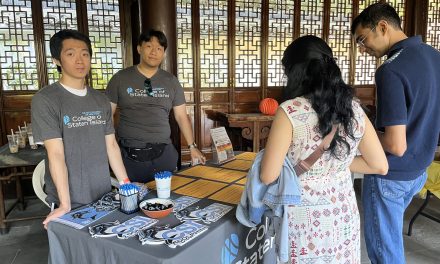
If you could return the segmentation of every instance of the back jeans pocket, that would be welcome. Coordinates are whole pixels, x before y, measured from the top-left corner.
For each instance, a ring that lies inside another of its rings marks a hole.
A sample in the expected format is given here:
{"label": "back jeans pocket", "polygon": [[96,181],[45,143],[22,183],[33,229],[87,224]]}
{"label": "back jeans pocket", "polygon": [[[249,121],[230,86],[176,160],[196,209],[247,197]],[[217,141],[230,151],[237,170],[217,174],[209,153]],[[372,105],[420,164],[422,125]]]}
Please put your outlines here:
{"label": "back jeans pocket", "polygon": [[400,181],[387,180],[380,178],[378,178],[378,189],[382,196],[388,198],[394,198],[392,199],[400,198],[404,197],[408,190],[408,182]]}

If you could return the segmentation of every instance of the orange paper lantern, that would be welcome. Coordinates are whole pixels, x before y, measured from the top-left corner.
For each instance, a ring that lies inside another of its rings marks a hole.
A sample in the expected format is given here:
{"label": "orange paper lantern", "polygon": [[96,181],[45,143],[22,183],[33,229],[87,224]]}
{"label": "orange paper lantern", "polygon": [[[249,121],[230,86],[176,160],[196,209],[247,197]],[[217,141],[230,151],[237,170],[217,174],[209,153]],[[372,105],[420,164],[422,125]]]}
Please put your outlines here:
{"label": "orange paper lantern", "polygon": [[275,115],[276,112],[278,107],[279,106],[277,101],[275,99],[271,98],[266,98],[262,100],[261,99],[259,106],[260,111],[264,114],[269,115]]}

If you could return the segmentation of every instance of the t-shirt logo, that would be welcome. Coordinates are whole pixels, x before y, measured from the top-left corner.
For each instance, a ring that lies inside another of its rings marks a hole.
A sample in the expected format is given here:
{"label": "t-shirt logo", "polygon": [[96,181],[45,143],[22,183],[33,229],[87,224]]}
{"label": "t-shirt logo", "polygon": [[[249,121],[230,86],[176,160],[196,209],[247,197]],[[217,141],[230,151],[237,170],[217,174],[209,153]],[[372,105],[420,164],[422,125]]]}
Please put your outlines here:
{"label": "t-shirt logo", "polygon": [[63,118],[64,124],[67,125],[70,121],[70,119],[68,115],[65,115]]}
{"label": "t-shirt logo", "polygon": [[86,112],[81,112],[75,115],[71,116],[65,115],[63,118],[64,125],[66,125],[68,129],[69,128],[100,125],[104,125],[106,124],[106,120],[104,119],[102,115],[102,111],[90,111]]}
{"label": "t-shirt logo", "polygon": [[170,96],[166,89],[161,87],[156,87],[154,93],[154,97],[159,98],[169,98]]}
{"label": "t-shirt logo", "polygon": [[[144,88],[140,89],[135,89],[131,87],[128,87],[126,91],[127,91],[127,94],[131,97],[150,97],[150,96]],[[153,93],[154,95],[154,90]]]}

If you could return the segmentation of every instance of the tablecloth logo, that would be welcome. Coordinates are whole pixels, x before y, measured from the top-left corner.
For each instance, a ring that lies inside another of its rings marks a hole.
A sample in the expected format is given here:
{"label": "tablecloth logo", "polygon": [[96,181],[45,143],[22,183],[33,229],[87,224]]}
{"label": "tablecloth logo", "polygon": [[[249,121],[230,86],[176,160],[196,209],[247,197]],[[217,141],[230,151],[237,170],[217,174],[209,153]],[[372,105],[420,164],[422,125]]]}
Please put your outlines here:
{"label": "tablecloth logo", "polygon": [[[246,248],[244,251],[246,255],[245,255],[243,259],[234,262],[236,264],[251,264],[258,263],[262,261],[264,256],[270,249],[274,247],[274,237],[267,237],[268,227],[268,220],[266,217],[265,223],[250,229],[245,237],[244,244]],[[226,263],[229,264],[233,262],[224,262],[222,264]],[[238,249],[237,254],[238,256]]]}
{"label": "tablecloth logo", "polygon": [[225,240],[224,245],[222,249],[221,256],[221,263],[224,264],[230,264],[234,261],[237,256],[239,248],[239,240],[238,235],[234,233],[230,235],[230,237]]}

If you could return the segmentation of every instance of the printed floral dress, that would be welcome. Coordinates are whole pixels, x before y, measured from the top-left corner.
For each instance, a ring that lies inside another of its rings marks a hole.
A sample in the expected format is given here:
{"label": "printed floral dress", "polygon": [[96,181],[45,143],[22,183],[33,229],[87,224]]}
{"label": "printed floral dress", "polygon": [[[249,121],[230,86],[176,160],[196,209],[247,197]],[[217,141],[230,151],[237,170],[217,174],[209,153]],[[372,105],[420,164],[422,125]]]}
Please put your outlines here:
{"label": "printed floral dress", "polygon": [[[301,192],[301,204],[288,207],[290,255],[288,263],[305,263],[309,264],[326,263],[338,263],[351,264],[360,263],[360,218],[352,183],[349,167],[357,151],[357,147],[363,135],[365,126],[364,113],[358,102],[353,100],[353,109],[355,117],[354,130],[355,140],[345,137],[351,148],[350,153],[339,160],[333,157],[327,152],[313,165],[310,171],[300,176]],[[318,147],[322,140],[319,134],[317,125],[318,119],[316,113],[307,99],[300,97],[284,102],[281,106],[289,118],[293,126],[293,141],[288,152],[288,156],[294,164],[306,158]],[[339,131],[339,135],[345,136],[344,131]]]}

